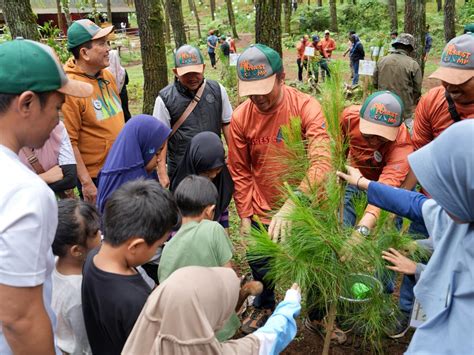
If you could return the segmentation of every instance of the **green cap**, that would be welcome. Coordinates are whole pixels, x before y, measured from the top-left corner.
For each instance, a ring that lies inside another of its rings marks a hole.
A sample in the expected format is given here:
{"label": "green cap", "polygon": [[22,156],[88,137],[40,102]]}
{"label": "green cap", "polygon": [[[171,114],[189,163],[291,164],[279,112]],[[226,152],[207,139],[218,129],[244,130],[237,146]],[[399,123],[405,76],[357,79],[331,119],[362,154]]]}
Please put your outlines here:
{"label": "green cap", "polygon": [[239,96],[260,95],[265,95],[271,92],[274,85],[277,73],[281,72],[283,68],[281,57],[274,49],[262,44],[255,44],[246,49],[239,57],[237,63],[237,71],[239,82]]}
{"label": "green cap", "polygon": [[80,45],[90,41],[104,37],[110,34],[113,30],[115,26],[111,26],[104,28],[98,26],[93,22],[87,19],[82,19],[72,23],[67,32],[67,39],[68,37],[67,45],[68,51]]}
{"label": "green cap", "polygon": [[204,60],[202,55],[199,49],[190,45],[183,45],[176,50],[175,57],[175,67],[179,76],[192,72],[201,73],[204,71]]}
{"label": "green cap", "polygon": [[469,33],[467,32],[474,33],[474,23],[469,23],[471,24],[466,24],[464,27],[464,33]]}
{"label": "green cap", "polygon": [[65,74],[57,56],[53,49],[46,45],[18,37],[20,38],[0,44],[0,93],[5,94],[20,94],[26,91],[31,91],[39,93],[53,91],[58,91],[65,94],[78,97],[89,97],[93,91],[92,85],[83,82],[69,79]]}
{"label": "green cap", "polygon": [[374,93],[367,98],[360,111],[360,116],[359,129],[362,134],[379,136],[389,140],[390,141],[395,141],[400,127],[403,121],[402,115],[404,108],[402,101],[397,95],[389,91],[380,91]]}

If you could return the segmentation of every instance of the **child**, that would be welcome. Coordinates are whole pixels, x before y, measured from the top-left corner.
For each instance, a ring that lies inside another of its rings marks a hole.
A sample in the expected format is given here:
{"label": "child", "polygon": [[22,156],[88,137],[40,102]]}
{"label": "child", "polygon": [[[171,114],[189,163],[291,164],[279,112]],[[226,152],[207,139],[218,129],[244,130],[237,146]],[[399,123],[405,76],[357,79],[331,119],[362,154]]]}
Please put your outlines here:
{"label": "child", "polygon": [[72,354],[91,354],[84,323],[81,300],[82,268],[88,252],[100,244],[99,216],[94,206],[84,201],[72,199],[58,201],[58,226],[52,248],[54,255],[58,257],[53,274],[52,308],[57,317],[56,339],[58,347],[65,353]]}
{"label": "child", "polygon": [[124,347],[123,354],[240,354],[253,355],[264,354],[269,355],[278,354],[286,348],[296,334],[297,326],[294,318],[299,314],[301,295],[298,285],[294,284],[286,293],[285,299],[280,303],[264,326],[252,334],[240,339],[223,342],[219,342],[214,335],[231,315],[238,298],[239,280],[231,269],[225,268],[185,267],[175,272],[150,295]]}
{"label": "child", "polygon": [[84,320],[91,348],[94,354],[120,354],[124,344],[154,285],[150,286],[136,268],[147,262],[168,237],[171,229],[178,222],[178,209],[170,192],[162,188],[155,180],[136,180],[124,184],[111,195],[106,203],[103,220],[104,232],[104,239],[101,247],[91,252],[86,259],[83,271],[84,276],[82,290]]}
{"label": "child", "polygon": [[[191,175],[183,179],[175,191],[175,197],[182,216],[182,226],[174,237],[164,247],[158,270],[158,276],[160,283],[164,282],[174,271],[186,266],[199,266],[214,267],[219,266],[232,267],[231,262],[233,251],[232,245],[223,227],[218,223],[213,221],[218,194],[216,187],[207,177]],[[240,326],[240,321],[234,312],[217,337],[220,340],[226,340],[231,338]]]}

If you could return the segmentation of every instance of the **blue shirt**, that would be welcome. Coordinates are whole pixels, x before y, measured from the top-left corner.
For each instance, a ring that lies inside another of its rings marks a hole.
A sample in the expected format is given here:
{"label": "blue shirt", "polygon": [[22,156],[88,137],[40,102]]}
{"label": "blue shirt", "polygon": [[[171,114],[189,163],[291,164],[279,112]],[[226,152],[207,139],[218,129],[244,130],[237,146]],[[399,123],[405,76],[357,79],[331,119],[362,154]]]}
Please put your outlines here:
{"label": "blue shirt", "polygon": [[213,35],[211,35],[207,38],[207,42],[211,44],[214,47],[212,47],[208,45],[208,53],[213,53],[215,52],[215,48],[214,48],[217,44],[218,39],[217,36]]}

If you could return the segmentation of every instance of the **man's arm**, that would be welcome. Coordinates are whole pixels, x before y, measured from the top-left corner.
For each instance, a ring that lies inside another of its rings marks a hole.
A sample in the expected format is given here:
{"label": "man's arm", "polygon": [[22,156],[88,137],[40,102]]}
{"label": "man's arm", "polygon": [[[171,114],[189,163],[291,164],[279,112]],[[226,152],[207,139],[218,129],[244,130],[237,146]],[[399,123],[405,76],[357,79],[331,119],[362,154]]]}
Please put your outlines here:
{"label": "man's arm", "polygon": [[41,285],[34,287],[13,287],[0,284],[0,320],[2,325],[2,329],[8,344],[15,354],[54,354],[54,347],[53,334],[50,320],[43,304],[43,286]]}
{"label": "man's arm", "polygon": [[219,84],[221,92],[222,108],[222,113],[221,117],[222,125],[222,131],[224,135],[225,140],[228,146],[229,146],[230,133],[230,123],[233,111],[232,108],[226,89],[220,84]]}
{"label": "man's arm", "polygon": [[431,104],[427,98],[428,93],[423,96],[420,100],[416,108],[415,115],[416,119],[414,120],[413,133],[411,140],[415,151],[416,150],[422,147],[430,142],[434,139],[430,120],[431,120],[429,109],[430,104]]}
{"label": "man's arm", "polygon": [[97,188],[93,182],[86,167],[81,154],[77,146],[73,144],[73,149],[75,158],[77,163],[77,174],[78,178],[81,183],[82,187],[82,193],[85,201],[92,202],[90,203],[95,203],[97,194]]}

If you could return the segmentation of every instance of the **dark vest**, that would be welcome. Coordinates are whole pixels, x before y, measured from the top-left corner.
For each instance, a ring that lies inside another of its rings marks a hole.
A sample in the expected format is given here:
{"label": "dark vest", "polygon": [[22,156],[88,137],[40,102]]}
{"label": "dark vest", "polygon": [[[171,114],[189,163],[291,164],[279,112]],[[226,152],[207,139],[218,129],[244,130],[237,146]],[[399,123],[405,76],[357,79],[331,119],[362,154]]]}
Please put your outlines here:
{"label": "dark vest", "polygon": [[[192,112],[176,132],[168,141],[168,152],[167,157],[168,173],[171,178],[177,166],[183,157],[187,147],[193,137],[197,134],[204,131],[210,131],[215,133],[220,136],[222,125],[222,103],[221,90],[219,85],[216,81],[206,80],[206,86],[199,102]],[[162,99],[169,112],[171,119],[171,127],[173,127],[195,95],[177,82],[169,85],[160,91],[159,95]]]}

